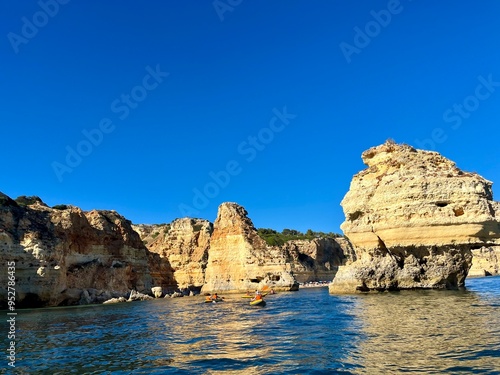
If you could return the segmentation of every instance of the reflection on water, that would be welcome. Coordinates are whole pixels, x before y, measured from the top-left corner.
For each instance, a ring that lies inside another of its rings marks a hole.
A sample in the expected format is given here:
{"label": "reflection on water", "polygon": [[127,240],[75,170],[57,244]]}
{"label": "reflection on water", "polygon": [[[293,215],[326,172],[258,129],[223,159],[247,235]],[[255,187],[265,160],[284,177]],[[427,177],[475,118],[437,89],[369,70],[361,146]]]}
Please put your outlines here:
{"label": "reflection on water", "polygon": [[111,305],[20,311],[18,317],[18,373],[77,374],[87,373],[140,374],[222,374],[328,374],[337,373],[366,374],[411,372],[424,373],[499,373],[500,341],[500,292],[500,278],[470,280],[471,292],[422,291],[350,296],[330,296],[325,288],[305,290],[266,297],[267,307],[250,307],[247,300],[231,294],[224,303],[204,304],[202,298],[167,299]]}
{"label": "reflection on water", "polygon": [[357,316],[363,321],[363,331],[364,338],[359,347],[361,363],[368,370],[367,373],[413,372],[435,373],[440,372],[457,373],[477,370],[481,373],[500,373],[500,314],[487,298],[483,299],[477,293],[449,291],[408,291],[397,293],[362,296]]}

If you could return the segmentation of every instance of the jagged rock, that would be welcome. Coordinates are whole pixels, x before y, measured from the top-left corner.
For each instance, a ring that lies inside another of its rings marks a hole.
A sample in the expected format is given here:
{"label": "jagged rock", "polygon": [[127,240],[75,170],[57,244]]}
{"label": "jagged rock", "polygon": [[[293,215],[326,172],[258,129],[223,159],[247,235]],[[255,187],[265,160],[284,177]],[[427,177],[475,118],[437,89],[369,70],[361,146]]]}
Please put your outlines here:
{"label": "jagged rock", "polygon": [[94,302],[94,301],[92,298],[92,297],[88,291],[89,290],[84,289],[82,292],[80,300],[78,304],[83,305],[90,304]]}
{"label": "jagged rock", "polygon": [[171,224],[153,225],[138,225],[134,227],[146,244],[149,251],[158,255],[152,255],[150,265],[155,281],[164,288],[174,289],[195,288],[201,288],[204,282],[204,274],[208,257],[208,252],[213,226],[208,220],[183,218],[174,220]]}
{"label": "jagged rock", "polygon": [[339,237],[335,238],[318,238],[310,240],[290,240],[280,247],[284,254],[290,258],[291,270],[296,280],[300,283],[331,280],[337,272],[339,266],[346,263],[352,256],[353,250],[350,244],[345,238]]}
{"label": "jagged rock", "polygon": [[[16,307],[31,307],[69,305],[94,300],[91,295],[82,295],[84,290],[92,288],[124,293],[133,288],[143,291],[149,290],[151,286],[151,278],[148,267],[148,252],[137,234],[131,227],[131,223],[113,211],[96,211],[84,212],[78,208],[56,209],[50,208],[35,199],[23,200],[21,206],[5,195],[0,193],[0,260],[5,270],[8,261],[14,261],[16,270]],[[0,277],[0,307],[5,306],[7,298],[7,273],[1,272]],[[117,268],[118,261],[122,266]]]}
{"label": "jagged rock", "polygon": [[208,262],[205,274],[205,283],[201,292],[220,291],[236,291],[253,290],[265,285],[270,285],[277,290],[298,290],[298,283],[291,272],[292,266],[289,259],[280,248],[268,246],[258,234],[251,221],[247,216],[247,210],[235,203],[224,203],[219,206],[217,218],[214,224],[214,230],[210,242],[210,248]]}
{"label": "jagged rock", "polygon": [[130,295],[127,301],[129,302],[134,301],[139,301],[150,300],[154,299],[154,298],[150,296],[139,292],[135,290],[130,291]]}
{"label": "jagged rock", "polygon": [[163,294],[163,290],[162,287],[152,287],[151,290],[155,298],[161,298]]}
{"label": "jagged rock", "polygon": [[500,274],[500,246],[489,246],[487,247],[482,247],[478,249],[472,249],[473,258],[472,261],[472,266],[469,272],[469,276],[489,276],[496,275]]}
{"label": "jagged rock", "polygon": [[410,146],[389,142],[363,152],[362,161],[369,167],[354,176],[349,191],[341,202],[346,218],[341,227],[355,248],[355,260],[340,268],[330,286],[330,293],[351,293],[357,290],[386,290],[412,288],[455,288],[463,286],[472,260],[471,247],[493,245],[500,235],[500,227],[495,215],[498,205],[492,201],[491,183],[475,173],[462,172],[454,163],[435,152],[414,149]]}
{"label": "jagged rock", "polygon": [[179,292],[175,292],[171,294],[170,297],[171,298],[175,298],[184,297],[184,294]]}

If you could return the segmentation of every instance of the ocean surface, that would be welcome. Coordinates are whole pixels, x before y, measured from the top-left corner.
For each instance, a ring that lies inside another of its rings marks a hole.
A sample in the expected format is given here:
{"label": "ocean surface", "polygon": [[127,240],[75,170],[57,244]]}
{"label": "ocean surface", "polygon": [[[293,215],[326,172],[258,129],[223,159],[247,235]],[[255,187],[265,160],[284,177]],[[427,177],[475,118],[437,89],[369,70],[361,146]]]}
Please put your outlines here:
{"label": "ocean surface", "polygon": [[[226,295],[226,302],[205,304],[201,296],[107,305],[26,310],[18,310],[16,369],[9,370],[4,356],[1,373],[34,374],[234,374],[389,374],[395,373],[438,374],[500,374],[500,277],[467,279],[467,291],[409,291],[350,296],[331,296],[326,288],[312,288],[266,296],[266,307],[252,307],[238,295]],[[6,319],[2,319],[2,332],[7,332]],[[7,337],[3,334],[3,348],[7,348]]]}

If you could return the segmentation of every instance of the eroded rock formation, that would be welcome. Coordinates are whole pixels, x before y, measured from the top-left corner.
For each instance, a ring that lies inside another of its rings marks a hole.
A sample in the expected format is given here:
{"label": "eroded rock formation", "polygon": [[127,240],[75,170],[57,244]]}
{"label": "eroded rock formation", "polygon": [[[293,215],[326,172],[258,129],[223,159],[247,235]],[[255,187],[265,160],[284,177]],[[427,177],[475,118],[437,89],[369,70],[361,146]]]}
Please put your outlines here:
{"label": "eroded rock formation", "polygon": [[338,237],[334,238],[318,238],[310,240],[290,240],[280,247],[285,255],[290,259],[291,269],[296,280],[300,283],[331,280],[337,272],[339,266],[346,263],[347,260],[352,258],[353,254],[353,250],[349,242],[344,237]]}
{"label": "eroded rock formation", "polygon": [[152,275],[159,285],[167,289],[200,289],[204,283],[204,275],[208,257],[208,252],[213,226],[208,220],[183,218],[174,220],[171,224],[153,225],[137,225],[133,228],[138,232],[148,249],[152,253],[150,265]]}
{"label": "eroded rock formation", "polygon": [[[330,280],[351,255],[347,241],[342,238],[315,238],[311,240],[291,240],[280,246],[269,246],[258,234],[244,208],[234,203],[225,203],[220,206],[215,226],[206,220],[185,218],[174,220],[171,224],[151,225],[134,225],[114,211],[85,211],[73,206],[48,207],[37,197],[23,197],[15,201],[2,194],[0,198],[0,264],[7,270],[7,262],[16,262],[16,306],[21,307],[52,306],[82,304],[122,300],[137,292],[153,295],[158,298],[177,289],[199,292],[203,285],[205,291],[238,291],[251,290],[267,285],[279,290],[297,290],[299,282]],[[7,276],[4,272],[0,278],[3,286],[0,297],[0,304],[3,308],[7,299]]]}
{"label": "eroded rock formation", "polygon": [[214,229],[210,242],[210,247],[203,291],[238,291],[253,290],[266,285],[278,290],[297,290],[299,282],[331,279],[336,272],[339,265],[345,263],[346,258],[341,246],[343,239],[320,238],[312,240],[297,240],[289,241],[281,246],[269,246],[258,234],[252,222],[247,215],[247,210],[235,203],[224,203],[220,205],[217,218],[214,224]]}
{"label": "eroded rock formation", "polygon": [[[0,192],[0,256],[2,269],[7,270],[7,262],[15,262],[16,292],[16,307],[52,306],[99,302],[115,297],[125,296],[131,290],[149,292],[152,282],[148,266],[148,253],[138,234],[132,229],[130,221],[113,211],[95,211],[85,212],[75,207],[60,209],[49,208],[38,200],[34,204],[20,205]],[[2,271],[0,278],[0,304],[4,305],[7,298],[7,274]]]}
{"label": "eroded rock formation", "polygon": [[492,201],[491,183],[475,173],[463,172],[451,161],[435,152],[419,150],[407,145],[398,145],[392,142],[369,149],[362,154],[363,162],[369,167],[354,176],[348,192],[341,203],[346,218],[341,228],[354,246],[356,260],[340,268],[330,287],[330,293],[351,293],[357,290],[386,290],[412,288],[456,288],[463,285],[471,264],[472,256],[471,249],[495,244],[500,235],[500,228],[496,213],[499,204]]}
{"label": "eroded rock formation", "polygon": [[500,274],[500,246],[488,246],[486,247],[482,247],[478,249],[472,249],[473,258],[472,261],[472,266],[469,272],[468,276],[474,276],[478,277],[483,276],[491,276]]}
{"label": "eroded rock formation", "polygon": [[298,283],[291,273],[292,267],[285,254],[281,249],[268,246],[258,234],[251,221],[247,216],[247,210],[235,203],[224,203],[219,206],[217,218],[214,224],[214,230],[211,238],[208,262],[205,274],[205,284],[202,291],[237,291],[254,290],[264,285],[270,285],[279,290],[298,290]]}

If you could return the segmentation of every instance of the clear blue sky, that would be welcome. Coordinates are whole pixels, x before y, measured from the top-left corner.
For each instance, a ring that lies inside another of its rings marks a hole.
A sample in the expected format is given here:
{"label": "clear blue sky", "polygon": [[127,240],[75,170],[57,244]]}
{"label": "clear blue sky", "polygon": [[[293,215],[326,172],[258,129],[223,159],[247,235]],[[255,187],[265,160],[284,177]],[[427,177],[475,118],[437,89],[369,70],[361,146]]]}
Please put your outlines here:
{"label": "clear blue sky", "polygon": [[344,218],[340,203],[354,174],[364,168],[359,154],[389,138],[421,148],[433,149],[456,162],[463,169],[477,172],[493,182],[500,183],[498,144],[500,117],[500,2],[492,0],[479,2],[451,1],[259,1],[255,0],[185,1],[107,1],[55,0],[27,1],[8,0],[0,2],[1,156],[0,190],[10,196],[39,195],[48,205],[71,204],[90,209],[114,209],[136,223],[166,223],[187,213],[214,221],[219,203],[232,200],[244,206],[257,227],[309,229],[338,232]]}

